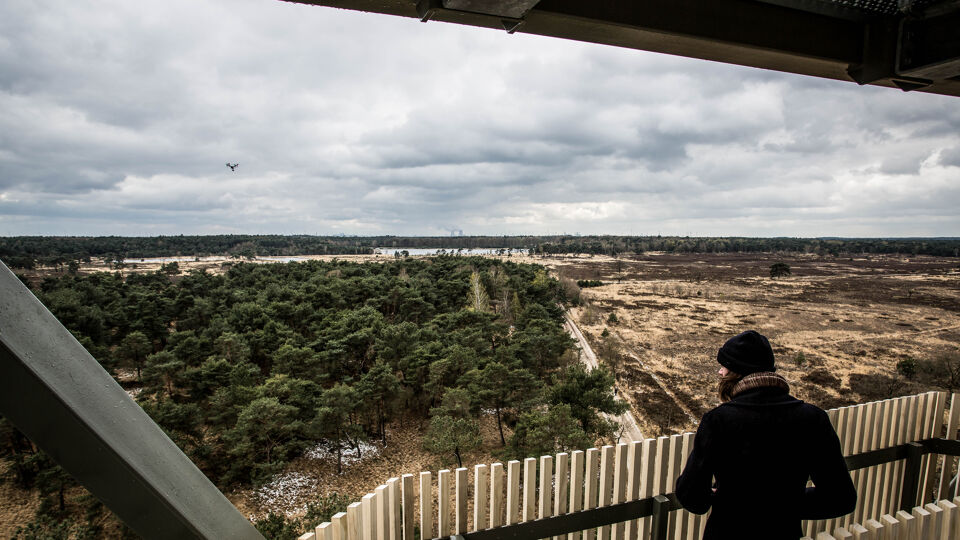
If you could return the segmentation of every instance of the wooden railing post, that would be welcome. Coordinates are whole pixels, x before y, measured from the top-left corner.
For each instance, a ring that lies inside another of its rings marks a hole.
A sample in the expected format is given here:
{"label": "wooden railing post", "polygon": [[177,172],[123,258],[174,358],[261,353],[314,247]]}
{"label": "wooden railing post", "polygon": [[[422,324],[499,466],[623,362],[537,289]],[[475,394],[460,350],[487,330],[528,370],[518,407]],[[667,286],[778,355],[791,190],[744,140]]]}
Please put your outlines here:
{"label": "wooden railing post", "polygon": [[658,495],[654,497],[653,506],[653,516],[651,536],[651,540],[667,540],[669,519],[670,502],[669,498],[663,495]]}
{"label": "wooden railing post", "polygon": [[914,507],[914,503],[917,497],[920,477],[919,478],[922,461],[922,455],[923,446],[916,442],[911,442],[906,444],[908,453],[904,469],[903,486],[901,494],[901,509],[908,512]]}

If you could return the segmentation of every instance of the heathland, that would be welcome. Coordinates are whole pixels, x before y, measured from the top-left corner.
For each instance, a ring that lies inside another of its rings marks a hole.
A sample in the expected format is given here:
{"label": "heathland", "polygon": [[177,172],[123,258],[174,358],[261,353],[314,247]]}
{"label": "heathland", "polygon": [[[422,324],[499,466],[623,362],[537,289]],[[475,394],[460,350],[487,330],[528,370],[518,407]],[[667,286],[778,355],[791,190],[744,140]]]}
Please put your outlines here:
{"label": "heathland", "polygon": [[[954,240],[645,239],[559,237],[524,246],[503,243],[486,258],[450,256],[459,247],[498,247],[431,243],[448,255],[433,257],[363,254],[367,245],[342,237],[344,252],[296,253],[289,243],[281,252],[267,251],[245,236],[241,252],[161,253],[119,251],[104,257],[79,256],[65,243],[4,239],[4,257],[43,301],[188,454],[268,536],[289,537],[394,475],[588,446],[617,437],[600,413],[619,411],[612,390],[628,402],[646,437],[694,429],[701,413],[715,405],[716,349],[730,336],[751,327],[771,337],[780,370],[800,398],[828,408],[934,389],[960,389],[960,265]],[[10,425],[0,419],[4,504],[0,532],[9,536],[23,525],[22,538],[62,535],[122,536],[126,531]],[[560,326],[566,308],[596,350],[605,368],[592,377],[579,367],[573,344]],[[123,239],[89,240],[86,249],[123,246]],[[265,255],[293,257],[301,262],[281,262]],[[414,246],[393,238],[393,250]],[[233,245],[234,237],[217,237],[221,245]],[[743,251],[708,252],[735,245]],[[771,241],[783,250],[762,251]],[[659,245],[671,251],[638,251]]]}

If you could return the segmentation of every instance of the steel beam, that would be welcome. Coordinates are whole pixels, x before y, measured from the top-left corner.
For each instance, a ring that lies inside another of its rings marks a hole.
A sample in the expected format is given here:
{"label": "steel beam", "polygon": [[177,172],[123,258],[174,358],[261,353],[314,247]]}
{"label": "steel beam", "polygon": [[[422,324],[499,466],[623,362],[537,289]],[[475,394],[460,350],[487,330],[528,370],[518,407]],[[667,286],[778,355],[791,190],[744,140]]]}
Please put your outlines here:
{"label": "steel beam", "polygon": [[[430,20],[527,33],[689,57],[819,77],[892,87],[921,78],[895,70],[899,16],[864,16],[863,11],[845,8],[840,4],[815,0],[645,0],[639,3],[620,0],[540,0],[519,19],[447,8],[453,5],[475,5],[479,2],[467,0],[419,0],[284,0],[303,3],[389,14]],[[960,96],[960,80],[945,78],[925,81],[922,91]],[[499,0],[490,4],[502,6],[510,2]],[[936,5],[948,7],[952,3],[942,2]],[[892,20],[893,33],[886,31]]]}
{"label": "steel beam", "polygon": [[261,535],[82,346],[4,264],[0,265],[0,412],[143,538],[262,539]]}

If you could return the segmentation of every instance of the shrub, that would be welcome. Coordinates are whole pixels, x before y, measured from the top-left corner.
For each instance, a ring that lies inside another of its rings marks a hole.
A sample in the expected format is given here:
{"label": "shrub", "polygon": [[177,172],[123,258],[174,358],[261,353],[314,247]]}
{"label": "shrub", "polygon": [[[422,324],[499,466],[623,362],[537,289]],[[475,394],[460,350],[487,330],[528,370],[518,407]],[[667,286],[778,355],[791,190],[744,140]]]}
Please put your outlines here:
{"label": "shrub", "polygon": [[841,380],[824,368],[817,368],[802,376],[801,380],[821,387],[839,390],[841,385]]}
{"label": "shrub", "polygon": [[802,351],[796,353],[793,360],[796,367],[800,368],[806,363],[806,359],[805,355]]}
{"label": "shrub", "polygon": [[608,317],[607,321],[611,324],[615,324],[619,323],[619,320],[616,314],[611,312]]}
{"label": "shrub", "polygon": [[868,401],[884,399],[915,393],[918,389],[917,385],[913,383],[906,383],[902,380],[882,374],[866,374],[854,373],[849,376],[849,385],[852,390],[860,395],[863,400]]}
{"label": "shrub", "polygon": [[907,358],[902,360],[897,363],[896,368],[897,372],[902,376],[906,378],[911,379],[916,375],[917,371],[917,362],[911,358]]}
{"label": "shrub", "polygon": [[791,275],[791,270],[790,266],[786,263],[781,262],[777,262],[770,266],[770,277],[774,279],[778,277],[783,277]]}
{"label": "shrub", "polygon": [[597,280],[579,280],[575,283],[581,288],[598,287],[604,285],[603,281]]}

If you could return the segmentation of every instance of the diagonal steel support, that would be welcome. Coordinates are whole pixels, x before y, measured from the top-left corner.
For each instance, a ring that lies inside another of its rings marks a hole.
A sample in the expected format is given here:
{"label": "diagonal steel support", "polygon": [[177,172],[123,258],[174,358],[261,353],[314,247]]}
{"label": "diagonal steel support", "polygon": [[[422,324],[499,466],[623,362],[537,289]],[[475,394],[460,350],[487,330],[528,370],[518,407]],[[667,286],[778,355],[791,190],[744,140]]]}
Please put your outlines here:
{"label": "diagonal steel support", "polygon": [[145,538],[263,539],[261,535],[130,397],[6,266],[0,263],[0,412],[140,535]]}

